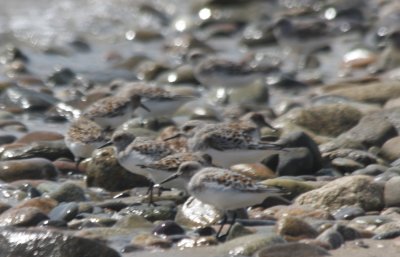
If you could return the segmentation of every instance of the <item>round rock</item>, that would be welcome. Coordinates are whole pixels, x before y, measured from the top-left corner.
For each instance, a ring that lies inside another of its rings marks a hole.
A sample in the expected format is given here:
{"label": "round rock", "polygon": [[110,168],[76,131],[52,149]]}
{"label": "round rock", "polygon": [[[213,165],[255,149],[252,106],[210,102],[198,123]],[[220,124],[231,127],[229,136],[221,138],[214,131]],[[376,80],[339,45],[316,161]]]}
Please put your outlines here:
{"label": "round rock", "polygon": [[0,179],[6,182],[11,182],[16,180],[27,179],[47,179],[51,180],[56,178],[58,174],[57,170],[52,163],[48,160],[41,158],[30,158],[32,159],[17,160],[13,160],[0,162]]}

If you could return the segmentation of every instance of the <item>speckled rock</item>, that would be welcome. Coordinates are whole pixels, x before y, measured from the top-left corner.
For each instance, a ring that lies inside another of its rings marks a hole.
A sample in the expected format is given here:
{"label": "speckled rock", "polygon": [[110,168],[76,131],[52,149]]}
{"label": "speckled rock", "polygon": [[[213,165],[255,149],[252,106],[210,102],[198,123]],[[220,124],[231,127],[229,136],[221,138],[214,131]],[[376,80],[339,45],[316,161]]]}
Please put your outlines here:
{"label": "speckled rock", "polygon": [[334,137],[348,130],[357,124],[362,116],[361,112],[352,106],[343,104],[326,104],[328,105],[315,106],[305,109],[294,109],[279,118],[274,122],[277,124],[282,124],[282,127],[286,127],[285,123],[291,123],[304,128],[318,135]]}
{"label": "speckled rock", "polygon": [[284,217],[278,221],[276,225],[276,229],[278,234],[284,236],[285,239],[289,241],[298,240],[305,238],[315,238],[318,234],[318,232],[310,225],[305,221],[302,219],[294,217]]}
{"label": "speckled rock", "polygon": [[67,182],[61,185],[55,190],[51,192],[50,192],[49,196],[59,202],[71,202],[78,201],[76,202],[82,201],[86,201],[86,198],[84,190],[79,186],[73,183]]}
{"label": "speckled rock", "polygon": [[223,214],[222,212],[216,209],[213,206],[205,204],[194,198],[190,197],[182,206],[178,211],[175,220],[179,224],[189,227],[195,227],[206,226],[211,224],[215,224],[217,222],[222,218]]}
{"label": "speckled rock", "polygon": [[40,222],[49,218],[42,212],[37,208],[33,207],[24,207],[22,208],[12,208],[7,210],[0,215],[0,226],[34,226],[38,224]]}
{"label": "speckled rock", "polygon": [[[79,237],[64,234],[53,230],[31,229],[15,229],[7,228],[0,231],[0,252],[6,256],[28,256],[45,257],[49,256],[70,257],[82,256],[91,257],[118,257],[120,256],[116,251],[97,241]],[[29,241],[25,239],[29,237]]]}
{"label": "speckled rock", "polygon": [[366,211],[377,210],[381,210],[384,205],[383,192],[383,186],[373,182],[373,178],[368,176],[356,175],[336,179],[322,187],[305,193],[299,196],[295,201],[298,204],[307,204],[317,208],[333,211],[347,205],[356,205],[362,208]]}
{"label": "speckled rock", "polygon": [[136,187],[149,185],[148,179],[142,176],[134,174],[125,169],[119,165],[118,161],[115,156],[114,149],[107,147],[109,148],[99,149],[94,151],[90,160],[86,164],[86,169],[87,177],[86,182],[89,187],[100,187],[110,191],[120,191]]}
{"label": "speckled rock", "polygon": [[311,257],[328,256],[331,254],[324,249],[320,247],[308,244],[293,242],[294,243],[289,243],[276,245],[267,247],[263,249],[256,253],[255,257],[292,257],[295,252],[296,257]]}
{"label": "speckled rock", "polygon": [[41,158],[30,158],[32,159],[17,160],[13,160],[0,162],[0,179],[7,182],[24,179],[54,179],[58,176],[58,172],[52,163],[48,160]]}

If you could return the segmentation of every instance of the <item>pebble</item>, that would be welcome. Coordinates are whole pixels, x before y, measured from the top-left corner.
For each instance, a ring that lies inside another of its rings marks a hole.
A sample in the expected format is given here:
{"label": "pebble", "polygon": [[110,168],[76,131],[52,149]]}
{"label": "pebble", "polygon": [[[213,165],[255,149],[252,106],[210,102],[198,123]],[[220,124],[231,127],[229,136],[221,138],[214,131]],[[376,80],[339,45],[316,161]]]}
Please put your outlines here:
{"label": "pebble", "polygon": [[295,203],[302,205],[307,204],[319,209],[334,211],[339,208],[348,205],[358,205],[366,211],[381,210],[384,205],[384,196],[383,192],[384,190],[383,186],[373,182],[373,178],[361,175],[357,175],[353,176],[349,176],[337,179],[320,188],[305,193],[296,198]]}
{"label": "pebble", "polygon": [[283,236],[286,240],[290,241],[303,239],[306,238],[315,238],[318,234],[318,232],[310,225],[305,221],[302,219],[294,217],[284,217],[277,221],[276,228],[278,234]]}
{"label": "pebble", "polygon": [[385,183],[384,195],[385,203],[386,208],[387,207],[400,207],[400,201],[399,197],[400,191],[400,176],[395,176],[391,178]]}
{"label": "pebble", "polygon": [[327,229],[315,239],[330,246],[330,249],[336,249],[340,247],[344,242],[344,239],[341,234],[333,229]]}
{"label": "pebble", "polygon": [[48,215],[51,221],[52,220],[61,220],[67,222],[75,218],[75,217],[78,213],[78,204],[74,202],[71,202],[67,203],[60,203],[59,205],[52,209]]}
{"label": "pebble", "polygon": [[49,196],[59,202],[73,202],[86,201],[87,199],[84,190],[79,186],[75,184],[70,182],[66,182],[57,187],[55,190],[49,193]]}
{"label": "pebble", "polygon": [[87,176],[86,182],[87,186],[92,187],[100,187],[105,189],[109,191],[120,191],[137,187],[141,187],[148,186],[149,182],[147,178],[132,173],[120,166],[114,152],[114,148],[104,148],[102,149],[95,150],[90,159],[86,164],[86,168],[85,168]]}
{"label": "pebble", "polygon": [[311,257],[328,256],[331,254],[323,248],[317,246],[303,243],[293,242],[292,243],[288,243],[277,245],[270,246],[262,249],[256,253],[255,257],[292,257],[294,252],[297,257]]}
{"label": "pebble", "polygon": [[365,211],[361,208],[357,206],[345,206],[339,209],[334,212],[333,213],[334,218],[338,220],[351,220],[357,217],[365,215]]}
{"label": "pebble", "polygon": [[38,224],[40,222],[48,219],[47,215],[42,212],[37,208],[33,207],[22,207],[20,208],[11,208],[3,212],[0,216],[0,226],[20,226],[25,227],[34,226]]}
{"label": "pebble", "polygon": [[146,219],[150,221],[163,220],[170,220],[174,219],[176,212],[176,208],[174,205],[170,204],[166,204],[154,206],[150,206],[146,203],[142,204],[137,204],[129,206],[125,208],[124,208],[117,213],[120,215],[131,215],[133,214],[141,216]]}
{"label": "pebble", "polygon": [[153,229],[152,234],[156,235],[163,235],[167,236],[176,235],[180,235],[185,233],[185,231],[180,225],[173,221],[169,220],[170,221],[166,220],[168,221],[164,221],[159,224]]}
{"label": "pebble", "polygon": [[54,166],[50,161],[43,158],[27,158],[29,159],[17,160],[12,160],[0,162],[0,179],[7,182],[10,182],[23,179],[46,179],[53,180],[57,178],[58,174],[57,170]]}
{"label": "pebble", "polygon": [[[94,257],[120,257],[119,253],[100,242],[85,238],[65,234],[56,230],[52,230],[34,229],[30,230],[11,228],[3,228],[0,233],[0,251],[6,256],[48,256],[71,257],[81,256]],[[29,241],[25,239],[29,237]],[[37,247],[32,247],[33,245]]]}

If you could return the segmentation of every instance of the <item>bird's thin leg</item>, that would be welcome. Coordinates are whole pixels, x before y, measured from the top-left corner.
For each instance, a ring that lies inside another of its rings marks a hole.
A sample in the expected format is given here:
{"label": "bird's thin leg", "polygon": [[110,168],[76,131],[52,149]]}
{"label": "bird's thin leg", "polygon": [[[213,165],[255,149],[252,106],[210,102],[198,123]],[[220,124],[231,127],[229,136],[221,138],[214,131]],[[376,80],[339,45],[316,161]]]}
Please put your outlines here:
{"label": "bird's thin leg", "polygon": [[237,212],[235,212],[237,211],[233,212],[232,221],[231,219],[230,225],[225,235],[226,236],[228,236],[232,228],[235,223],[237,216]]}
{"label": "bird's thin leg", "polygon": [[223,219],[222,219],[220,228],[219,229],[216,235],[217,240],[220,236],[220,234],[224,225],[226,224],[227,220],[227,215],[224,213]]}
{"label": "bird's thin leg", "polygon": [[153,193],[154,183],[151,182],[151,183],[148,189],[147,193],[149,200],[149,206],[152,205],[154,205]]}

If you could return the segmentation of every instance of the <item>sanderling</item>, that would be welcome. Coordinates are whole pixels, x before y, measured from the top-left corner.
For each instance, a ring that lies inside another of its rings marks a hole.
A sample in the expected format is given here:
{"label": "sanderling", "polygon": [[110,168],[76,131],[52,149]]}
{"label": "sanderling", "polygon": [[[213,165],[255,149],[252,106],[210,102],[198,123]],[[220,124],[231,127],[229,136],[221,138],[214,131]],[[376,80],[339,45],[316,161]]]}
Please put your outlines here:
{"label": "sanderling", "polygon": [[[149,172],[150,177],[155,184],[160,183],[169,177],[176,172],[181,164],[185,162],[192,161],[200,163],[204,167],[211,166],[212,161],[210,156],[199,152],[193,153],[188,152],[186,153],[178,153],[167,156],[163,158],[148,165],[143,165],[143,168],[146,168]],[[171,181],[163,184],[164,187],[171,188],[175,188],[186,192],[186,187],[185,182],[180,178],[176,179]]]}
{"label": "sanderling", "polygon": [[94,150],[102,145],[107,141],[106,136],[101,126],[91,120],[81,117],[76,120],[72,121],[69,127],[65,137],[65,142],[67,147],[68,147],[75,157],[75,160],[78,165],[81,159],[90,157]]}
{"label": "sanderling", "polygon": [[167,89],[143,83],[134,83],[136,82],[126,84],[120,94],[133,95],[137,95],[141,96],[141,102],[150,108],[152,112],[148,112],[144,110],[139,108],[135,110],[135,114],[143,119],[165,116],[169,116],[175,113],[176,110],[184,104],[197,98],[197,96],[190,93],[194,92],[185,92],[188,94],[183,94],[177,90],[167,90]]}
{"label": "sanderling", "polygon": [[118,161],[125,168],[131,172],[147,177],[149,177],[148,172],[139,166],[148,165],[162,158],[174,153],[174,151],[168,147],[166,143],[162,141],[157,141],[149,138],[143,137],[135,137],[132,133],[124,131],[119,131],[114,133],[111,139],[111,141],[101,147],[113,144],[115,148]]}
{"label": "sanderling", "polygon": [[[184,181],[189,194],[201,201],[225,212],[255,205],[260,203],[271,195],[277,195],[285,193],[283,189],[278,187],[270,186],[257,182],[243,175],[227,169],[212,167],[203,167],[197,162],[189,161],[181,164],[177,172],[160,183],[160,185],[170,182],[179,177]],[[224,224],[227,220],[227,216],[225,215],[217,236],[218,237]],[[230,226],[227,235],[235,220],[235,215]]]}
{"label": "sanderling", "polygon": [[124,96],[110,96],[99,100],[94,103],[85,110],[82,115],[85,117],[94,121],[104,128],[107,129],[114,129],[123,123],[131,118],[134,110],[140,107],[150,112],[150,109],[145,106],[141,101],[141,97],[138,95],[132,95],[128,97]]}
{"label": "sanderling", "polygon": [[210,155],[215,165],[228,168],[232,165],[240,163],[249,163],[260,162],[265,158],[267,154],[266,150],[281,150],[283,147],[277,144],[265,141],[262,141],[255,137],[257,134],[255,128],[241,130],[236,128],[234,129],[228,126],[222,126],[215,124],[219,126],[214,126],[211,124],[203,127],[196,131],[192,137],[188,139],[188,147],[190,151],[201,151]]}

